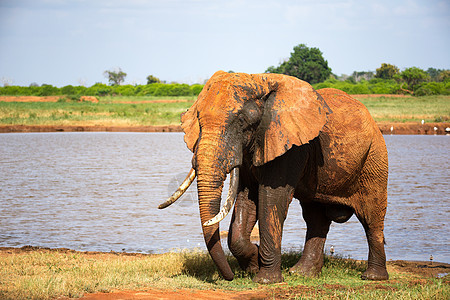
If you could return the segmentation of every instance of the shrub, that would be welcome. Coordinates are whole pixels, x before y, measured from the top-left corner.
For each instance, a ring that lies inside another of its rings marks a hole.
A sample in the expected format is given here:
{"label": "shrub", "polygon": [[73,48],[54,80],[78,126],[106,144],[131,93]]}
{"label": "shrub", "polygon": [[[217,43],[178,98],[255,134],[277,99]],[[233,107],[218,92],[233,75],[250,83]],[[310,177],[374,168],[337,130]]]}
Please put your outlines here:
{"label": "shrub", "polygon": [[450,83],[438,82],[428,82],[420,84],[415,88],[414,95],[418,96],[433,95],[450,95]]}
{"label": "shrub", "polygon": [[193,85],[190,86],[190,87],[192,94],[192,95],[197,96],[199,95],[202,90],[204,86],[205,85],[195,84]]}
{"label": "shrub", "polygon": [[76,94],[76,90],[72,85],[68,85],[63,87],[60,89],[61,94],[66,95],[72,95]]}
{"label": "shrub", "polygon": [[94,96],[103,96],[110,95],[112,92],[112,87],[102,83],[97,83],[92,86],[86,89],[85,94],[85,95]]}
{"label": "shrub", "polygon": [[51,85],[45,84],[44,83],[41,87],[39,93],[38,91],[38,96],[50,96],[59,94],[59,90],[58,88]]}
{"label": "shrub", "polygon": [[125,96],[134,96],[135,94],[135,87],[131,85],[116,85],[112,87],[112,90],[113,94]]}

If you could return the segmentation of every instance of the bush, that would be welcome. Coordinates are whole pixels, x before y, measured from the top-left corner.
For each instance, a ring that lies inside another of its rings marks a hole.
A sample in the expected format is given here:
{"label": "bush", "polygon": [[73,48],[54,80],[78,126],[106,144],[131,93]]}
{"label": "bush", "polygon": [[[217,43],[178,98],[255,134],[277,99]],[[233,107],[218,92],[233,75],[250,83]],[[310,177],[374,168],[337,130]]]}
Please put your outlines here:
{"label": "bush", "polygon": [[11,96],[22,95],[29,95],[24,92],[27,92],[27,89],[23,87],[17,86],[7,86],[0,88],[0,95],[7,95]]}
{"label": "bush", "polygon": [[40,89],[37,96],[47,96],[58,95],[60,92],[58,88],[51,85],[45,84],[43,84]]}
{"label": "bush", "polygon": [[90,96],[103,96],[110,95],[112,92],[112,87],[102,83],[97,83],[92,86],[86,89],[85,94],[85,95]]}
{"label": "bush", "polygon": [[414,95],[418,96],[435,95],[450,95],[450,82],[444,83],[446,82],[427,82],[425,83],[419,84],[416,88],[414,92]]}
{"label": "bush", "polygon": [[191,86],[190,87],[193,96],[198,96],[202,90],[204,86],[205,85],[195,84]]}
{"label": "bush", "polygon": [[113,86],[112,89],[113,94],[117,95],[126,96],[134,96],[135,94],[135,87],[131,85],[115,85],[117,86]]}
{"label": "bush", "polygon": [[64,95],[72,95],[77,94],[76,91],[76,90],[72,85],[68,85],[63,87],[60,89],[60,92]]}

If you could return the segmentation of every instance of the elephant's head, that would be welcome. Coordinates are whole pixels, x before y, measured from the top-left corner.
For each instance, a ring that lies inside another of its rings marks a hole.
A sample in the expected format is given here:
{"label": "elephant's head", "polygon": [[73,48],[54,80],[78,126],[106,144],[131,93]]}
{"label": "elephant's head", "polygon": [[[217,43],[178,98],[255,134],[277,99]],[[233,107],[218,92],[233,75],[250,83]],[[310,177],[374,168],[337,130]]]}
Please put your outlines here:
{"label": "elephant's head", "polygon": [[[293,77],[277,74],[261,74],[227,73],[220,70],[211,77],[190,109],[182,115],[182,127],[185,133],[185,141],[188,147],[194,154],[192,162],[193,170],[180,192],[186,188],[193,179],[193,171],[197,175],[199,206],[204,238],[211,256],[225,279],[231,280],[233,276],[221,246],[217,221],[209,221],[219,213],[223,183],[228,173],[234,174],[225,210],[229,211],[236,194],[238,178],[238,170],[243,161],[243,156],[250,157],[254,166],[260,166],[282,155],[294,145],[302,145],[317,137],[320,131],[327,121],[328,107],[320,95],[307,83]],[[159,207],[165,207],[175,200],[173,198]]]}

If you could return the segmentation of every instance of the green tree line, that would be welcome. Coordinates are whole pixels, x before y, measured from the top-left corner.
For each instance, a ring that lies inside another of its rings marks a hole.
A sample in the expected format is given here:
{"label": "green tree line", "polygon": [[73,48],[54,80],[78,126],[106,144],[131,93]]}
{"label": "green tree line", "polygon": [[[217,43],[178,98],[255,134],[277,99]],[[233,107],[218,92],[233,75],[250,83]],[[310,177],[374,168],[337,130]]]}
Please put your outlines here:
{"label": "green tree line", "polygon": [[[198,96],[204,85],[198,84],[191,85],[185,84],[167,83],[154,83],[146,85],[116,85],[112,86],[101,83],[97,83],[90,87],[68,85],[60,88],[51,85],[45,84],[41,86],[31,86],[27,87],[19,86],[10,86],[0,87],[0,95],[9,96],[93,96],[101,97],[106,96],[153,96],[157,97],[172,96]],[[313,87],[317,89],[326,88],[334,88],[342,90],[350,94],[412,94],[417,96],[432,95],[450,95],[450,79],[448,78],[442,81],[425,81],[412,85],[401,78],[383,79],[375,77],[369,80],[363,78],[357,81],[351,76],[344,80],[340,80],[331,75],[327,80],[314,84]]]}
{"label": "green tree line", "polygon": [[172,83],[168,84],[162,83],[154,83],[146,85],[108,85],[101,83],[97,83],[90,87],[68,85],[60,88],[51,85],[45,84],[41,86],[31,86],[27,87],[19,86],[10,86],[0,87],[0,95],[11,96],[58,96],[62,95],[81,96],[150,96],[154,96],[158,97],[165,96],[197,96],[203,88],[203,85],[197,84],[192,85]]}
{"label": "green tree line", "polygon": [[[295,46],[289,58],[284,61],[277,67],[271,66],[267,68],[266,73],[277,73],[293,76],[311,83],[316,89],[325,88],[336,88],[351,94],[410,94],[418,96],[429,95],[450,95],[450,70],[442,70],[431,68],[426,71],[416,67],[411,67],[401,71],[395,65],[384,63],[374,72],[355,72],[350,76],[337,76],[332,74],[332,70],[328,66],[328,62],[324,59],[321,51],[317,48],[310,48],[303,44]],[[127,74],[119,69],[105,71],[104,76],[108,78],[110,85],[97,83],[90,87],[68,85],[60,88],[45,84],[41,86],[33,84],[28,87],[14,86],[8,86],[0,87],[0,95],[21,96],[56,96],[60,95],[73,96],[154,96],[158,97],[171,96],[197,96],[204,86],[200,84],[191,85],[174,83],[166,84],[153,75],[147,76],[147,85],[122,85]]]}

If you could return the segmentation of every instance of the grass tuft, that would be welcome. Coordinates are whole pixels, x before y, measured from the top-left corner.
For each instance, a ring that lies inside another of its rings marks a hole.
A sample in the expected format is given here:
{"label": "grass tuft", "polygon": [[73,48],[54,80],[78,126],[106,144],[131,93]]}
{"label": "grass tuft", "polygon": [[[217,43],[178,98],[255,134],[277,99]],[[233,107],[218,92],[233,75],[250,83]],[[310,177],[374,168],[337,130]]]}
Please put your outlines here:
{"label": "grass tuft", "polygon": [[391,280],[382,282],[361,281],[360,276],[366,267],[366,263],[337,257],[326,257],[322,273],[319,278],[308,278],[289,274],[287,270],[297,262],[302,253],[295,252],[282,254],[282,267],[285,283],[266,286],[261,286],[252,282],[253,275],[240,271],[236,258],[228,257],[232,269],[236,275],[234,280],[230,282],[222,279],[208,253],[199,250],[185,251],[154,255],[111,253],[86,253],[64,250],[35,249],[31,251],[0,251],[0,299],[51,299],[59,297],[77,298],[86,293],[103,292],[110,292],[114,290],[177,289],[184,288],[202,290],[222,290],[237,291],[260,290],[276,299],[448,299],[450,295],[448,276],[440,279],[419,277],[418,275],[390,271]]}

